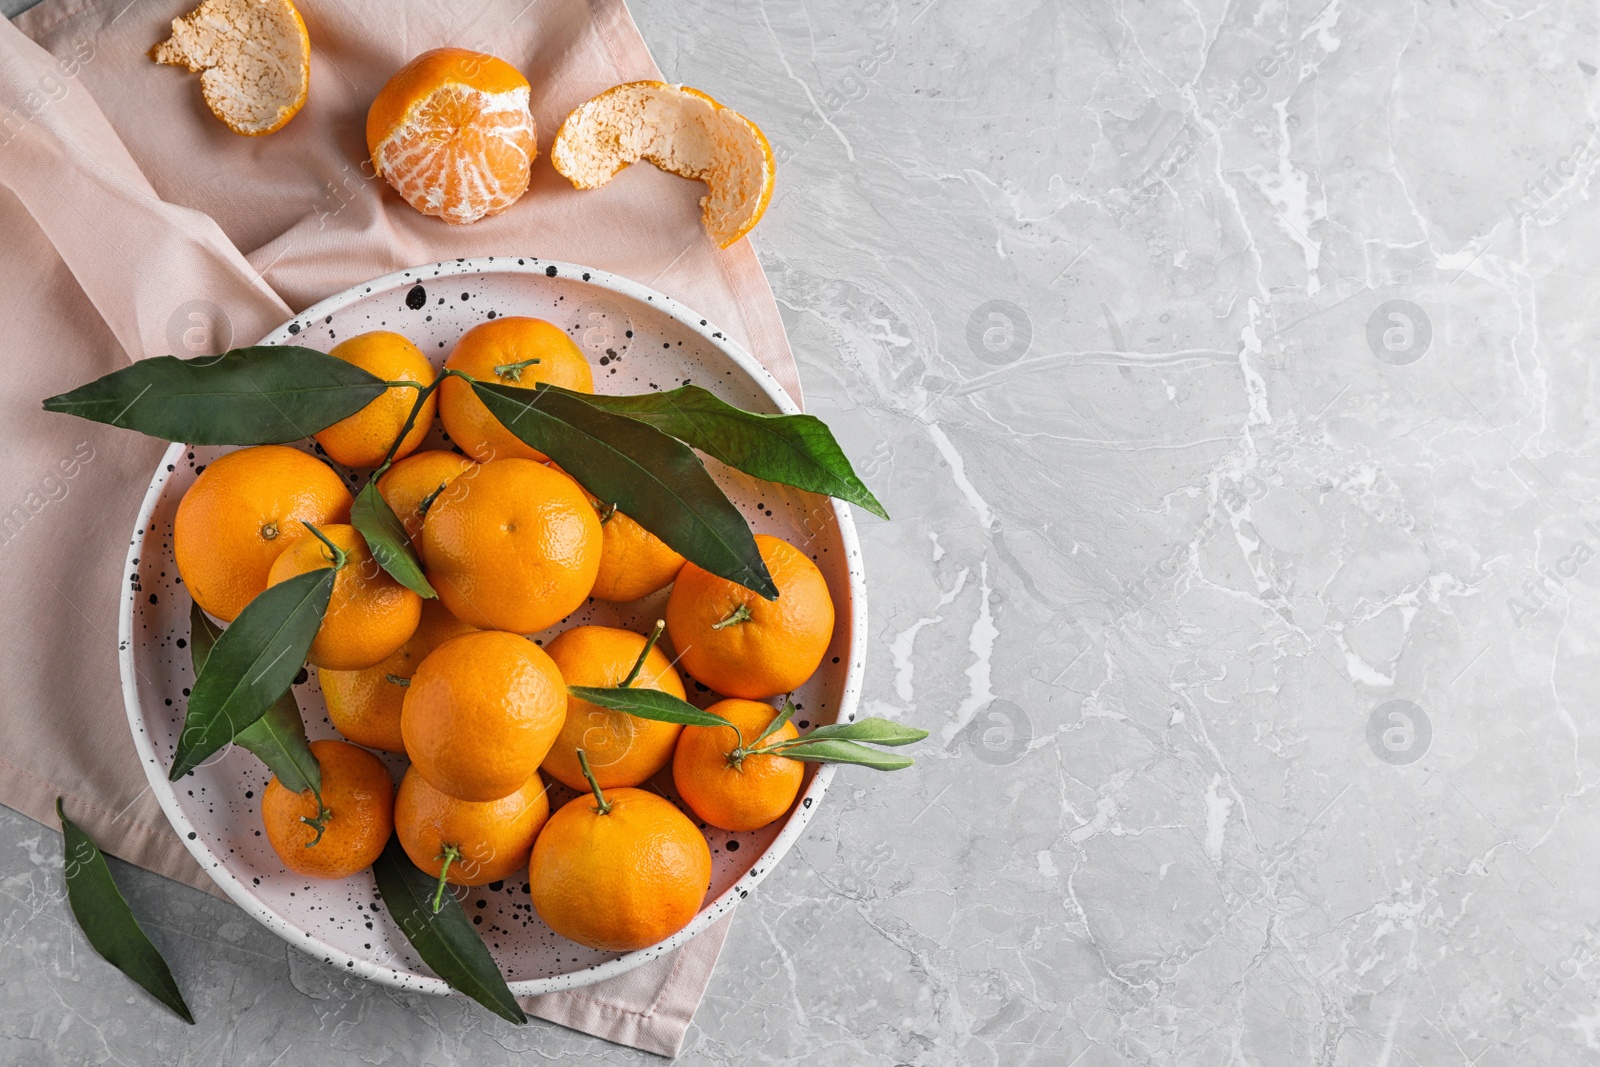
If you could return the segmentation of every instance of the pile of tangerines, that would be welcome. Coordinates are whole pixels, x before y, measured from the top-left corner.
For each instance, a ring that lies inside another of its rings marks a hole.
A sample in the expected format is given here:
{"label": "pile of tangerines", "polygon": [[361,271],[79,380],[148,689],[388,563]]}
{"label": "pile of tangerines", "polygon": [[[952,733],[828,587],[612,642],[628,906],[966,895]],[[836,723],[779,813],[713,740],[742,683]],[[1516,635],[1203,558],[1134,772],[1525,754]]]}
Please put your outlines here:
{"label": "pile of tangerines", "polygon": [[[265,588],[317,568],[337,567],[331,600],[306,658],[316,669],[331,723],[345,739],[312,742],[322,775],[320,794],[269,783],[260,803],[267,839],[288,869],[316,878],[345,878],[373,864],[393,831],[414,863],[446,884],[478,887],[526,869],[534,907],[553,930],[589,947],[621,951],[649,946],[685,926],[698,910],[712,874],[709,846],[696,823],[669,799],[639,787],[669,766],[681,802],[702,822],[731,831],[756,830],[787,813],[802,785],[802,764],[768,750],[796,734],[767,701],[797,688],[816,670],[833,636],[834,609],[825,580],[812,559],[782,539],[757,534],[757,547],[780,593],[772,602],[688,562],[628,516],[601,501],[498,423],[465,381],[447,377],[410,418],[419,389],[395,385],[358,412],[314,436],[330,460],[349,468],[379,468],[378,491],[405,526],[439,599],[427,601],[383,571],[350,520],[351,496],[339,474],[316,457],[286,446],[266,445],[230,451],[202,470],[177,508],[173,545],[182,580],[205,613],[229,623]],[[566,333],[542,319],[503,316],[463,335],[445,364],[479,380],[532,389],[539,381],[592,393],[591,368]],[[676,664],[723,699],[710,708],[737,728],[681,726],[609,710],[569,695],[567,686],[640,687],[686,697]],[[330,353],[390,382],[433,383],[438,375],[418,347],[398,333],[380,331],[346,339]],[[628,603],[670,586],[663,622],[649,635],[593,624],[567,629],[543,645],[533,639],[593,598]],[[397,791],[375,750],[406,755],[410,763]],[[437,416],[458,451],[420,449]],[[547,791],[552,780],[581,792],[552,815]],[[664,630],[676,661],[657,643]]]}

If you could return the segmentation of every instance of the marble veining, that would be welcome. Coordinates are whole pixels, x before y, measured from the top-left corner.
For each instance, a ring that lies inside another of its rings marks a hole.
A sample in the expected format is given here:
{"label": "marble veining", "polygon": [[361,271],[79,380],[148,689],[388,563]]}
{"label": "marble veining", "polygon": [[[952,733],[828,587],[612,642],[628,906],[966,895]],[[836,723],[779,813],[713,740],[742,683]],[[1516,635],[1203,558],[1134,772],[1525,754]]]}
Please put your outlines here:
{"label": "marble veining", "polygon": [[[1591,3],[1038,0],[1006,3],[660,0],[633,12],[667,77],[703,88],[761,123],[779,155],[779,190],[755,237],[801,364],[809,408],[831,423],[895,521],[857,514],[871,593],[864,710],[929,728],[914,772],[840,771],[802,841],[743,904],[681,1059],[685,1064],[1077,1065],[1572,1065],[1600,1063],[1600,881],[1593,877],[1600,731],[1588,703],[1600,678],[1600,413],[1594,398],[1595,313],[1600,17]],[[229,905],[118,864],[135,909],[153,916],[202,1026],[174,1024],[89,953],[64,910],[56,833],[0,810],[0,1062],[231,1064],[645,1063],[654,1059],[540,1023],[515,1030],[468,1004],[377,988],[291,949]]]}

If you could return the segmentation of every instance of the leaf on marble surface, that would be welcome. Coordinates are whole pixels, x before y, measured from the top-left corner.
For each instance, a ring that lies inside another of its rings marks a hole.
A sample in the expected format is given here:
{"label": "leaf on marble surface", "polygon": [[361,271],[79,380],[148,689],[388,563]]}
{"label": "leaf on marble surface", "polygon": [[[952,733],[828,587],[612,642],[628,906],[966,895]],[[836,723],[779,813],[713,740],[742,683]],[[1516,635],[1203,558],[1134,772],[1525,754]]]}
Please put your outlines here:
{"label": "leaf on marble surface", "polygon": [[103,957],[191,1025],[195,1021],[164,958],[141,927],[115,883],[103,854],[87,834],[65,815],[63,798],[57,797],[56,808],[64,836],[64,867],[69,906],[91,946]]}

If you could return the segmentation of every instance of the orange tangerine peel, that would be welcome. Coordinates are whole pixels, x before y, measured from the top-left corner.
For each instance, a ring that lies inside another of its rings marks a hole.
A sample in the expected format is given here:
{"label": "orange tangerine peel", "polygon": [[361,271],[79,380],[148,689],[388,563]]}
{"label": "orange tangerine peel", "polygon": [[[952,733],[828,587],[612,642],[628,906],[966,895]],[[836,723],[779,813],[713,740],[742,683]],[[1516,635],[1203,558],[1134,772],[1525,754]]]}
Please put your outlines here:
{"label": "orange tangerine peel", "polygon": [[153,47],[148,54],[157,63],[180,66],[199,74],[203,99],[212,112],[234,132],[252,137],[273,132],[287,124],[307,101],[310,76],[310,40],[303,20],[291,0],[204,0],[194,11],[171,22],[171,37]]}
{"label": "orange tangerine peel", "polygon": [[640,81],[615,86],[574,109],[562,123],[550,151],[554,167],[578,189],[598,188],[635,161],[644,160],[669,173],[705,182],[709,190],[701,201],[703,225],[712,239],[725,249],[749,232],[771,202],[776,166],[770,145],[757,125],[697,89],[655,81]]}

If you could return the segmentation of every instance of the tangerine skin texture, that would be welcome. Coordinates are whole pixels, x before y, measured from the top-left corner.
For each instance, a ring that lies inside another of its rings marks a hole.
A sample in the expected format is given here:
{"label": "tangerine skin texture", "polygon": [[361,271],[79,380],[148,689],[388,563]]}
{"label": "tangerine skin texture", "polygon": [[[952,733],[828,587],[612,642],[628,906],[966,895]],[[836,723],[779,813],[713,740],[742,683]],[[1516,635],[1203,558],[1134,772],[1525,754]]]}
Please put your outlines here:
{"label": "tangerine skin texture", "polygon": [[401,729],[401,714],[406,687],[389,679],[410,679],[421,661],[444,641],[475,629],[457,619],[437,600],[423,601],[420,622],[411,637],[394,652],[372,667],[353,671],[317,669],[330,723],[347,739],[364,746],[398,754],[405,752]]}
{"label": "tangerine skin texture", "polygon": [[492,801],[517,791],[534,775],[562,727],[566,712],[566,691],[560,672],[547,654],[529,640],[511,633],[483,631],[456,637],[442,644],[418,666],[404,697],[400,724],[405,747],[414,767],[435,788],[461,800]]}
{"label": "tangerine skin texture", "polygon": [[378,479],[378,491],[402,523],[414,545],[419,543],[425,513],[419,509],[431,496],[430,507],[450,491],[449,486],[458,478],[473,470],[477,465],[474,461],[450,451],[429,450],[415,453],[396,463]]}
{"label": "tangerine skin texture", "polygon": [[[412,637],[420,622],[422,601],[419,595],[399,583],[380,567],[357,530],[350,525],[332,525],[318,529],[347,555],[345,563],[336,576],[327,610],[307,654],[307,661],[316,667],[337,670],[358,670],[371,667],[388,657]],[[301,539],[284,551],[272,565],[267,584],[275,585],[292,577],[332,565],[329,548],[314,536]]]}
{"label": "tangerine skin texture", "polygon": [[[674,782],[682,799],[701,820],[722,829],[739,832],[758,829],[778,819],[790,809],[801,787],[805,770],[800,762],[778,755],[747,755],[735,769],[726,757],[736,746],[734,734],[725,727],[691,727],[685,727],[679,739],[673,761]],[[778,713],[764,702],[728,698],[706,709],[729,719],[739,730],[744,743],[751,743]],[[790,720],[763,741],[763,745],[798,737],[798,730]]]}
{"label": "tangerine skin texture", "polygon": [[353,499],[339,476],[324,462],[297,450],[279,444],[246,448],[224,454],[209,464],[185,493],[175,514],[174,551],[179,572],[192,597],[208,615],[231,623],[250,601],[266,589],[271,565],[286,548],[311,535],[304,524],[347,524]]}
{"label": "tangerine skin texture", "polygon": [[[531,390],[541,382],[584,393],[593,393],[593,373],[581,350],[561,328],[543,319],[510,315],[485,322],[468,331],[455,346],[445,364],[480,381]],[[466,381],[451,376],[439,386],[441,419],[450,438],[468,455],[482,462],[498,458],[522,458],[543,461],[548,457],[517,438],[494,417]],[[533,358],[540,362],[497,373],[496,368],[510,368]]]}
{"label": "tangerine skin texture", "polygon": [[330,812],[321,840],[312,846],[316,831],[299,820],[318,816],[317,800],[310,790],[294,794],[273,777],[262,795],[262,816],[267,839],[286,867],[297,874],[320,879],[343,879],[370,866],[382,851],[393,829],[394,787],[387,768],[378,757],[352,744],[334,740],[311,741],[310,747],[321,768],[323,803]]}
{"label": "tangerine skin texture", "polygon": [[445,846],[454,846],[461,855],[451,863],[445,879],[452,885],[479,886],[512,876],[527,864],[535,838],[551,813],[546,786],[537,773],[512,795],[489,802],[465,802],[438,791],[413,769],[407,772],[396,796],[394,821],[399,840],[414,864],[437,879]]}
{"label": "tangerine skin texture", "polygon": [[639,599],[664,588],[674,580],[684,564],[683,557],[625,514],[616,510],[603,525],[603,547],[600,565],[592,595],[605,601],[623,603]]}
{"label": "tangerine skin texture", "polygon": [[480,628],[528,634],[548,628],[581,606],[594,585],[603,538],[598,517],[572,479],[530,459],[504,459],[482,464],[469,483],[459,479],[432,505],[422,527],[422,553],[430,580],[453,615]]}
{"label": "tangerine skin texture", "polygon": [[[641,785],[670,761],[682,727],[677,724],[654,721],[600,707],[569,695],[565,723],[541,766],[545,772],[567,786],[582,791],[589,789],[577,757],[577,748],[584,748],[592,773],[603,789]],[[630,631],[605,626],[581,626],[563,632],[546,646],[568,686],[616,687],[626,678],[647,639]],[[662,691],[683,699],[686,690],[660,645],[653,647],[632,687]]]}
{"label": "tangerine skin texture", "polygon": [[[757,534],[754,539],[780,594],[776,601],[767,601],[752,591],[708,572],[690,562],[678,574],[666,608],[667,632],[680,655],[680,663],[691,676],[722,695],[757,700],[789,692],[801,685],[815,672],[832,639],[836,613],[825,580],[817,566],[796,547],[768,534]],[[742,607],[749,612],[750,618],[716,628]]]}
{"label": "tangerine skin texture", "polygon": [[[349,467],[373,468],[382,463],[394,439],[398,436],[419,394],[415,388],[396,386],[387,390],[357,412],[313,435],[332,460]],[[329,354],[387,381],[410,381],[425,386],[435,381],[436,373],[421,350],[407,338],[393,331],[379,330],[351,337],[332,347]],[[421,444],[432,425],[437,407],[437,395],[430,393],[394,456],[397,460],[412,454]]]}
{"label": "tangerine skin texture", "polygon": [[606,814],[597,814],[594,796],[586,794],[571,800],[552,816],[534,844],[529,871],[530,892],[536,911],[555,932],[585,946],[610,951],[632,951],[650,946],[682,929],[697,914],[711,879],[711,854],[706,840],[686,815],[661,796],[635,788],[620,788],[604,793],[612,809]]}

